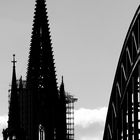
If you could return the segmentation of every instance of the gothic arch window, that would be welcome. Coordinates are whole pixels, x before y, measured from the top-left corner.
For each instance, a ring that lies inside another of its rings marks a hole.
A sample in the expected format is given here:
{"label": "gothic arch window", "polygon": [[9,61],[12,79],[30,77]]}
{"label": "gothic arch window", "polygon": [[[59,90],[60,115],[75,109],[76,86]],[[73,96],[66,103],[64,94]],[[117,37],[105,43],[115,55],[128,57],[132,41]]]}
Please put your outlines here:
{"label": "gothic arch window", "polygon": [[39,126],[39,140],[45,140],[45,129],[40,123]]}

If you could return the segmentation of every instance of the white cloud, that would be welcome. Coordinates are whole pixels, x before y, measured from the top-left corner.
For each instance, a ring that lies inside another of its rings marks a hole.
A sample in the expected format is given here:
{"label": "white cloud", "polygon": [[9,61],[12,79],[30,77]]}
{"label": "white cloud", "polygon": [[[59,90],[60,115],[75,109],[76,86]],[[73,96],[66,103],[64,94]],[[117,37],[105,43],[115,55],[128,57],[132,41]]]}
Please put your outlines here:
{"label": "white cloud", "polygon": [[76,139],[83,140],[102,140],[103,136],[103,131],[106,118],[107,111],[107,107],[101,107],[103,108],[89,109],[85,108],[81,108],[77,110],[75,110],[75,114],[74,118],[75,122],[75,126],[76,134],[75,132]]}
{"label": "white cloud", "polygon": [[7,115],[1,115],[0,118],[0,140],[4,139],[2,137],[2,130],[6,128],[7,127],[7,123],[8,117]]}
{"label": "white cloud", "polygon": [[75,117],[74,115],[75,119],[74,117],[75,121],[75,126],[83,126],[81,127],[86,128],[90,126],[91,124],[96,123],[104,124],[106,117],[107,112],[107,108],[105,107],[101,107],[103,108],[95,109],[89,109],[81,108],[77,110],[75,110]]}
{"label": "white cloud", "polygon": [[1,116],[0,117],[0,129],[2,129],[2,128],[7,126],[8,115],[7,117],[7,115],[3,115]]}

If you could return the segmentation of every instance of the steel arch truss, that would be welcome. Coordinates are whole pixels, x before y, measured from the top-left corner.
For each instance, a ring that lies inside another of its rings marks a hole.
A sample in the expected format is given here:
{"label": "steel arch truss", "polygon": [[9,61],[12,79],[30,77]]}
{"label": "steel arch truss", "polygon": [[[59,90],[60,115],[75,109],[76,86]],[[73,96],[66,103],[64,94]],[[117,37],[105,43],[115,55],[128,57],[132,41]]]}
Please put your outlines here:
{"label": "steel arch truss", "polygon": [[127,34],[123,47],[120,57],[114,81],[110,99],[108,110],[105,127],[104,132],[103,140],[140,140],[140,6],[137,10],[135,15],[133,19]]}

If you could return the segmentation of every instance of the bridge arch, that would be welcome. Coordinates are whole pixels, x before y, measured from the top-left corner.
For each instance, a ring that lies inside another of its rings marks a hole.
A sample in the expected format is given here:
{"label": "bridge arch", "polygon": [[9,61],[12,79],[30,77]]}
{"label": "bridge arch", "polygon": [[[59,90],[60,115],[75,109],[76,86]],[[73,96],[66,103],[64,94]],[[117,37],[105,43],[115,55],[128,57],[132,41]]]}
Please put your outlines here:
{"label": "bridge arch", "polygon": [[105,126],[103,140],[135,140],[140,139],[140,6],[139,6],[132,21],[125,39],[121,53],[118,64],[116,72],[112,89],[109,104],[108,109]]}

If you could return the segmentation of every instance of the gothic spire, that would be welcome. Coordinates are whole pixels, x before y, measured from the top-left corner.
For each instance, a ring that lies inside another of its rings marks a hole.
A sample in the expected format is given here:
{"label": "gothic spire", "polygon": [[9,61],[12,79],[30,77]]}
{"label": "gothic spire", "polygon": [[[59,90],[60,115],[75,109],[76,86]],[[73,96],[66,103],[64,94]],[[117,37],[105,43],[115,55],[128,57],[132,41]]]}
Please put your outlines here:
{"label": "gothic spire", "polygon": [[14,133],[16,132],[14,131],[18,131],[19,127],[20,119],[19,114],[19,110],[18,106],[19,108],[18,95],[17,90],[16,75],[16,71],[15,64],[16,62],[15,57],[15,53],[13,56],[13,62],[12,60],[13,65],[13,69],[12,80],[11,91],[10,95],[9,114],[8,126],[9,132]]}
{"label": "gothic spire", "polygon": [[22,90],[23,89],[22,76],[21,76],[19,80],[19,90]]}
{"label": "gothic spire", "polygon": [[[51,45],[50,33],[49,31],[48,16],[47,16],[45,0],[36,0],[36,6],[34,14],[35,14],[34,19],[32,35],[30,49],[28,65],[27,78],[27,87],[30,85],[35,86],[36,84],[36,87],[41,88],[48,86],[49,82],[53,82],[53,84],[55,87],[56,90],[57,88],[56,77],[55,72],[55,68],[54,64],[53,53]],[[30,83],[31,81],[32,83],[32,84]],[[33,83],[34,80],[34,85]]]}
{"label": "gothic spire", "polygon": [[15,91],[14,92],[16,91],[17,93],[16,89],[17,91],[16,78],[16,72],[15,65],[17,61],[15,59],[15,54],[13,54],[13,61],[11,61],[13,64],[13,70],[12,81],[12,85],[11,92]]}
{"label": "gothic spire", "polygon": [[[33,24],[30,48],[28,64],[27,75],[27,89],[28,93],[27,98],[27,105],[29,109],[27,113],[28,114],[27,123],[30,123],[27,127],[28,134],[30,138],[28,139],[34,140],[38,137],[36,131],[37,129],[38,131],[39,122],[41,126],[43,126],[49,132],[46,137],[48,137],[46,139],[54,140],[54,133],[56,130],[55,120],[56,114],[55,114],[57,99],[58,101],[58,95],[57,82],[56,78],[54,62],[50,36],[48,20],[48,16],[47,16],[45,0],[36,0],[35,10],[34,15],[35,13]],[[31,118],[30,116],[32,116],[32,120]],[[30,125],[33,124],[33,126]]]}
{"label": "gothic spire", "polygon": [[62,81],[60,87],[60,97],[64,102],[65,100],[65,91],[64,86],[63,75],[62,77]]}
{"label": "gothic spire", "polygon": [[65,140],[66,138],[66,98],[64,84],[63,80],[63,76],[62,75],[62,80],[59,91],[60,93],[59,110],[58,108],[59,111],[58,112],[59,115],[58,122],[59,129],[58,130],[60,131],[58,137],[60,139]]}

